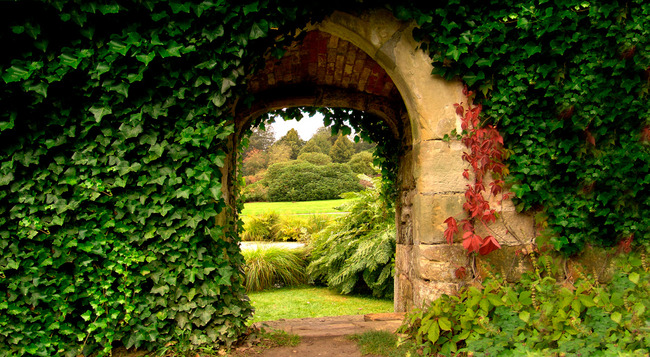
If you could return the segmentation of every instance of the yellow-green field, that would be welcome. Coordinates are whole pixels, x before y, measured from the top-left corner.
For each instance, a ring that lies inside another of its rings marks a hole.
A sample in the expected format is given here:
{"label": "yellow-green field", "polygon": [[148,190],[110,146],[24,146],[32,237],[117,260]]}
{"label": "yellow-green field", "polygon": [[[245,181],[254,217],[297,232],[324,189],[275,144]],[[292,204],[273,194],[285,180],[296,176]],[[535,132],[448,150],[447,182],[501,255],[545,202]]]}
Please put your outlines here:
{"label": "yellow-green field", "polygon": [[335,200],[307,201],[295,202],[256,202],[246,203],[242,212],[242,216],[253,216],[271,212],[274,212],[282,215],[301,214],[327,214],[338,213],[342,211],[335,209],[347,202],[349,202],[353,199],[337,199]]}

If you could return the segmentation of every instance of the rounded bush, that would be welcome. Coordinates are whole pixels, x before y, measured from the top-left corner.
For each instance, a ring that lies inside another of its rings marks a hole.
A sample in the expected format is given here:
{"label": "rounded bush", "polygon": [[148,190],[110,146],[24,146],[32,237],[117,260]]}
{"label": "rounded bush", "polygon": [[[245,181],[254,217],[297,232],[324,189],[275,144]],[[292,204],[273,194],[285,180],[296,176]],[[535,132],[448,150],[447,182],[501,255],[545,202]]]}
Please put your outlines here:
{"label": "rounded bush", "polygon": [[331,164],[319,166],[306,162],[300,162],[278,168],[271,167],[267,176],[267,182],[269,186],[268,193],[268,197],[270,201],[303,201],[333,199],[340,197],[342,193],[354,191],[358,191],[362,188],[355,175],[346,165],[338,164]]}

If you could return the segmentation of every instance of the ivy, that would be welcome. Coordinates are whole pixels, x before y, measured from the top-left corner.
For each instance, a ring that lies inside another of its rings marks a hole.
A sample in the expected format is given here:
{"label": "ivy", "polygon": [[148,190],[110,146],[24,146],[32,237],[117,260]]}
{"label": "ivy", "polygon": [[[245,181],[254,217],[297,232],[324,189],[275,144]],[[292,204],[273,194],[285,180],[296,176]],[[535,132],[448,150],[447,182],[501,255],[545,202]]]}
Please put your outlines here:
{"label": "ivy", "polygon": [[[215,225],[216,216],[228,209],[220,188],[228,138],[233,129],[230,109],[236,98],[247,104],[255,99],[246,93],[246,76],[262,66],[265,54],[281,56],[283,45],[295,38],[297,30],[337,9],[354,12],[369,7],[362,0],[313,4],[291,0],[227,1],[165,1],[117,2],[26,0],[0,3],[0,143],[0,291],[0,355],[106,355],[115,344],[148,349],[185,338],[193,344],[232,343],[244,330],[252,309],[242,287],[241,267],[244,262],[237,246],[237,221]],[[448,79],[459,78],[476,90],[486,118],[501,129],[509,154],[510,184],[521,210],[537,210],[550,242],[567,253],[576,252],[587,242],[613,246],[621,237],[648,244],[649,202],[648,89],[650,9],[642,0],[596,4],[568,0],[513,2],[494,1],[480,3],[453,1],[443,7],[417,8],[386,3],[399,18],[419,23],[414,35],[431,55],[436,74]],[[379,163],[389,181],[396,176],[396,147],[377,121],[338,109],[328,112],[335,128],[345,132],[344,119],[379,145]]]}
{"label": "ivy", "polygon": [[477,100],[483,104],[483,114],[490,123],[498,125],[503,134],[505,145],[512,152],[507,162],[510,172],[508,180],[520,211],[538,211],[537,219],[548,243],[568,254],[576,253],[587,243],[609,247],[631,236],[646,246],[650,240],[649,220],[650,188],[649,174],[650,150],[641,136],[650,121],[650,111],[646,105],[650,86],[646,72],[650,66],[650,46],[648,34],[650,7],[641,1],[595,3],[559,0],[516,2],[490,1],[478,4],[456,1],[435,10],[410,7],[396,7],[396,14],[403,19],[417,19],[420,26],[413,33],[431,55],[435,73],[449,79],[460,78],[477,92]]}

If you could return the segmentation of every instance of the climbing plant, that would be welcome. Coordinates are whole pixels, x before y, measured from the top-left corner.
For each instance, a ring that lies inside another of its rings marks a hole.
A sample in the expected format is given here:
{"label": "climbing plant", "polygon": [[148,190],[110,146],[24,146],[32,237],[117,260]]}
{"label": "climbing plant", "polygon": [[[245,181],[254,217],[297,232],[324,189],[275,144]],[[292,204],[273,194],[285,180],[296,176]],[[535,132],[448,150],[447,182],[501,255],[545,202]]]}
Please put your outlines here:
{"label": "climbing plant", "polygon": [[[46,1],[26,0],[0,3],[0,292],[0,355],[71,356],[108,353],[114,345],[151,348],[183,339],[195,344],[230,343],[240,335],[252,310],[242,287],[242,257],[237,247],[237,230],[220,185],[227,157],[225,140],[233,131],[231,108],[236,99],[244,104],[255,100],[245,92],[245,76],[260,66],[266,56],[281,56],[283,45],[300,35],[295,31],[337,9],[355,12],[370,5],[361,1],[314,3],[289,0],[229,1]],[[647,244],[649,238],[649,111],[646,103],[649,84],[649,6],[641,0],[595,4],[569,0],[512,2],[495,0],[483,2],[450,2],[443,7],[415,8],[386,3],[401,20],[416,20],[420,27],[413,33],[431,55],[437,73],[449,79],[459,78],[478,91],[485,119],[500,126],[510,157],[510,182],[521,209],[536,209],[553,245],[571,254],[588,241],[609,246],[622,237]],[[378,123],[351,112],[332,111],[331,119],[344,114],[353,126],[360,123],[378,146],[378,162],[390,182],[396,174],[394,146]],[[337,118],[333,127],[347,133]]]}
{"label": "climbing plant", "polygon": [[510,171],[507,182],[515,195],[518,210],[537,211],[537,220],[548,243],[568,254],[577,253],[585,243],[613,246],[620,240],[634,237],[634,241],[646,245],[650,244],[650,152],[648,142],[650,110],[647,104],[650,84],[650,5],[642,0],[597,2],[564,0],[494,1],[481,2],[455,1],[436,9],[401,6],[395,8],[395,14],[404,20],[415,19],[419,26],[413,33],[423,49],[431,54],[435,74],[451,79],[460,79],[477,92],[476,102],[483,105],[483,121],[497,125],[511,154],[506,162]]}
{"label": "climbing plant", "polygon": [[283,8],[274,3],[144,1],[140,2],[24,1],[1,3],[0,112],[0,291],[0,355],[86,355],[98,351],[104,355],[118,342],[124,346],[152,348],[183,339],[195,344],[233,342],[241,333],[252,310],[242,287],[241,258],[233,222],[221,219],[215,226],[215,216],[233,217],[222,194],[222,172],[226,156],[224,140],[234,131],[227,104],[237,94],[245,73],[259,57],[248,55],[271,47],[283,39],[267,35],[282,24],[309,21],[309,15],[293,6]]}

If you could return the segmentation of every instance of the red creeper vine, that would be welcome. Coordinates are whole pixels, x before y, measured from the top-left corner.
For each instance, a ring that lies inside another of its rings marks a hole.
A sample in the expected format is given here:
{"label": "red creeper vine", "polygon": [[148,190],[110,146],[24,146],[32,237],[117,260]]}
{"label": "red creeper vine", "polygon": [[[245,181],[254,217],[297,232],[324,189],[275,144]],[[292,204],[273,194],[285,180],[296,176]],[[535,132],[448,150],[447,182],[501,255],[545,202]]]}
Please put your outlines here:
{"label": "red creeper vine", "polygon": [[[482,104],[474,105],[470,103],[474,93],[465,87],[463,93],[468,99],[467,110],[462,103],[455,104],[456,112],[461,118],[461,127],[464,134],[461,141],[468,150],[463,153],[462,157],[464,161],[468,162],[474,175],[472,180],[469,169],[464,170],[463,177],[472,182],[467,185],[463,207],[468,214],[468,218],[457,221],[454,217],[450,217],[445,221],[447,228],[444,233],[446,240],[451,245],[454,235],[459,232],[459,223],[463,231],[463,246],[469,253],[478,251],[482,256],[501,248],[497,240],[491,235],[484,237],[479,236],[475,230],[475,224],[480,223],[487,228],[488,224],[496,221],[497,215],[496,210],[491,207],[488,199],[492,196],[502,195],[501,200],[511,197],[511,192],[503,193],[504,181],[500,178],[507,173],[507,169],[503,163],[504,155],[503,138],[493,125],[481,125],[479,117],[482,109]],[[489,190],[484,186],[485,175],[490,172],[497,174],[495,179],[489,185]]]}

